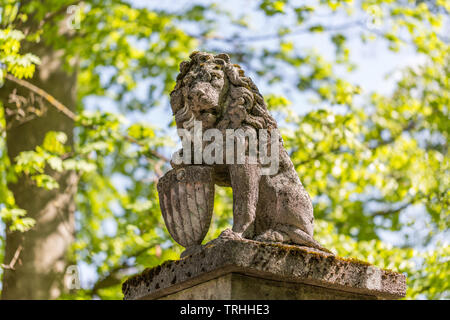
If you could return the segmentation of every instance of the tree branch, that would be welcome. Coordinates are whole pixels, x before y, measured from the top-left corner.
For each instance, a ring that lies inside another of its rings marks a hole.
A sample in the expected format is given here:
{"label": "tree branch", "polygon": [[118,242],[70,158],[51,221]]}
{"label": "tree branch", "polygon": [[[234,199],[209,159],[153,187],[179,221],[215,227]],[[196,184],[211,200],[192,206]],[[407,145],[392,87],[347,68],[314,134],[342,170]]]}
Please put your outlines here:
{"label": "tree branch", "polygon": [[404,132],[408,132],[415,128],[417,126],[417,122],[410,120],[407,125],[403,127],[397,135],[391,137],[390,139],[382,141],[380,143],[373,147],[368,148],[373,151],[382,146],[390,144],[396,141],[396,139],[400,137]]}
{"label": "tree branch", "polygon": [[74,113],[68,108],[61,103],[55,98],[54,97],[43,90],[34,85],[27,81],[22,79],[19,79],[9,74],[5,74],[5,78],[21,86],[26,88],[35,93],[41,96],[46,99],[49,103],[72,120],[76,120],[76,114]]}
{"label": "tree branch", "polygon": [[[153,150],[149,150],[150,153],[154,156],[160,159],[160,160],[164,160],[164,161],[168,162],[171,160],[169,159],[163,155],[159,153],[158,152]],[[124,135],[123,138],[128,141],[138,145],[142,147],[146,147],[146,146],[137,140],[132,137],[128,136],[129,135]]]}
{"label": "tree branch", "polygon": [[372,217],[380,216],[384,216],[394,214],[396,214],[413,204],[413,201],[410,201],[401,206],[397,208],[392,208],[385,210],[379,210],[372,213],[371,214]]}
{"label": "tree branch", "polygon": [[[308,26],[310,27],[295,30],[291,32],[284,34],[275,33],[255,36],[243,37],[235,37],[205,36],[188,34],[192,37],[196,38],[202,41],[209,40],[215,40],[217,41],[234,43],[239,42],[249,42],[262,41],[274,39],[282,38],[290,36],[296,36],[302,34],[309,33],[312,26]],[[362,21],[352,21],[352,22],[336,25],[324,26],[323,32],[336,31],[346,29],[351,27],[360,26],[362,25]]]}
{"label": "tree branch", "polygon": [[[5,78],[17,84],[26,88],[44,98],[54,107],[65,115],[71,119],[75,121],[77,117],[75,113],[74,113],[68,108],[51,95],[36,86],[25,80],[17,78],[9,74],[5,74]],[[154,150],[149,150],[152,156],[154,156],[162,161],[168,162],[171,160]],[[123,138],[128,141],[138,145],[142,147],[147,147],[141,143],[137,140],[127,135],[124,135]],[[156,172],[158,176],[162,176],[162,171],[161,173],[157,168]]]}
{"label": "tree branch", "polygon": [[56,16],[62,13],[67,12],[67,9],[72,6],[74,6],[79,4],[84,0],[77,0],[73,2],[63,6],[59,9],[50,13],[49,13],[42,19],[40,23],[39,28],[42,28],[43,25],[51,20]]}
{"label": "tree branch", "polygon": [[329,154],[337,154],[338,151],[340,151],[340,147],[339,147],[328,150],[329,151],[325,152],[316,153],[314,156],[308,157],[309,158],[300,162],[296,163],[296,166],[300,166],[308,163],[312,161],[317,160],[322,157]]}
{"label": "tree branch", "polygon": [[[91,295],[97,294],[99,290],[113,286],[122,283],[122,277],[120,276],[120,272],[127,269],[134,267],[125,261],[123,263],[110,269],[109,273],[105,276],[98,280],[94,285],[90,291]],[[153,244],[143,248],[137,251],[133,254],[128,257],[129,258],[133,257],[137,257],[146,251],[159,244]]]}
{"label": "tree branch", "polygon": [[15,270],[14,266],[19,258],[21,252],[23,248],[22,245],[19,245],[15,252],[13,257],[9,264],[8,265],[2,264],[0,264],[1,267],[5,269]]}

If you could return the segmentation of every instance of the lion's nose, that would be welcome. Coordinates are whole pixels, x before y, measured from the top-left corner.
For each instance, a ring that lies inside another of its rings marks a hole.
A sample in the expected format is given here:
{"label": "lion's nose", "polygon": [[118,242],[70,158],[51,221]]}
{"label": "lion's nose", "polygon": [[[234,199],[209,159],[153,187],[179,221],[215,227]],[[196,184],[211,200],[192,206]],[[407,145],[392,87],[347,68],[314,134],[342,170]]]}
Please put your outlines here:
{"label": "lion's nose", "polygon": [[198,99],[202,99],[206,94],[204,90],[199,88],[196,88],[189,93],[189,98],[192,100],[196,98]]}

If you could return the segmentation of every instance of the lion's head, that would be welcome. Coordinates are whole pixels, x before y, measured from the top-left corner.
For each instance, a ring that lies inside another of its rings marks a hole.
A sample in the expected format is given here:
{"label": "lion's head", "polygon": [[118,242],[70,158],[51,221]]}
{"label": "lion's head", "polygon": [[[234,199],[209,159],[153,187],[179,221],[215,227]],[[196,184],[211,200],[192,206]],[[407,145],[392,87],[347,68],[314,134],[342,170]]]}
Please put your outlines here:
{"label": "lion's head", "polygon": [[239,65],[231,64],[229,56],[223,53],[215,55],[203,52],[192,52],[189,61],[183,61],[180,65],[180,73],[177,78],[176,86],[170,95],[170,101],[175,120],[178,128],[191,129],[195,120],[202,121],[203,128],[236,129],[244,125],[249,125],[257,129],[276,129],[276,123],[269,113],[263,98],[258,89],[251,79],[245,76]]}

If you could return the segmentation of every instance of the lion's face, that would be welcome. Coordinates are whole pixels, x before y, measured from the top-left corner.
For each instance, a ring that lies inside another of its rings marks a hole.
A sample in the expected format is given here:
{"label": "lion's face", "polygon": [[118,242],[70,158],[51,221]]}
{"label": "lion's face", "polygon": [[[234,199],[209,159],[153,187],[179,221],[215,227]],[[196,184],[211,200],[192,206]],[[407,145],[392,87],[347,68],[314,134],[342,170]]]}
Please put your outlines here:
{"label": "lion's face", "polygon": [[192,129],[196,120],[202,122],[203,129],[216,128],[221,130],[230,128],[234,129],[239,128],[243,125],[248,125],[257,129],[266,128],[277,128],[276,123],[269,113],[262,97],[253,81],[244,75],[244,71],[237,64],[232,64],[228,55],[223,53],[214,55],[209,53],[196,51],[191,54],[189,61],[183,61],[180,65],[180,73],[177,77],[177,83],[170,96],[170,103],[176,122],[177,128]]}
{"label": "lion's face", "polygon": [[208,59],[208,56],[205,56],[205,61],[193,67],[186,75],[183,80],[183,96],[193,113],[196,120],[198,121],[202,121],[203,128],[213,128],[220,113],[220,103],[226,83],[226,78],[225,74],[220,66],[216,64],[212,58]]}

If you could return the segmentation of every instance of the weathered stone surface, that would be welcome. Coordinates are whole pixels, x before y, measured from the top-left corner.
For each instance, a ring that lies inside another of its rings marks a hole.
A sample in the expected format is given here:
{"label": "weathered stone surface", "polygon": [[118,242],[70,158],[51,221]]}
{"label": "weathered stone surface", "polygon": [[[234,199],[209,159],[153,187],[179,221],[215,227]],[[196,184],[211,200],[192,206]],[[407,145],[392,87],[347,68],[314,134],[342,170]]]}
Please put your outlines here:
{"label": "weathered stone surface", "polygon": [[159,180],[157,185],[161,210],[166,225],[171,236],[180,244],[186,248],[185,255],[189,254],[199,247],[208,231],[213,211],[214,197],[214,184],[212,178],[212,168],[204,166],[188,166],[184,168],[173,169],[168,172]]}
{"label": "weathered stone surface", "polygon": [[[205,246],[201,251],[176,261],[168,261],[157,267],[146,270],[142,273],[127,280],[123,285],[124,299],[146,299],[195,297],[199,299],[232,299],[235,292],[234,299],[318,299],[322,296],[328,299],[369,299],[375,297],[379,299],[392,299],[404,297],[406,289],[406,280],[404,275],[392,271],[380,269],[360,261],[344,259],[308,248],[290,245],[266,243],[249,240],[220,240]],[[249,281],[237,280],[234,273],[254,278],[253,290],[248,288]],[[222,292],[215,295],[207,295],[215,288],[220,288]],[[256,290],[257,296],[249,295]],[[232,273],[231,279],[224,277]],[[292,293],[303,289],[303,292]],[[196,292],[194,286],[198,286]]]}
{"label": "weathered stone surface", "polygon": [[183,290],[158,298],[158,300],[374,300],[378,298],[373,295],[360,294],[300,283],[277,281],[234,273],[230,273]]}
{"label": "weathered stone surface", "polygon": [[[270,242],[293,243],[327,251],[313,237],[314,216],[312,203],[308,193],[303,186],[285,149],[274,118],[270,115],[263,97],[255,84],[238,65],[232,63],[229,56],[223,53],[216,55],[204,52],[195,52],[190,55],[190,60],[180,63],[180,73],[170,99],[171,106],[180,137],[191,137],[176,154],[181,161],[170,161],[175,171],[182,170],[189,174],[191,170],[213,170],[211,181],[202,181],[212,190],[214,184],[231,187],[233,192],[233,228],[226,230],[219,237],[231,239],[251,239]],[[211,218],[209,214],[203,215],[197,211],[203,206],[195,200],[204,201],[203,209],[208,210],[207,201],[192,188],[192,183],[180,183],[176,180],[163,176],[158,185],[161,208],[169,231],[176,241],[187,249],[182,256],[194,253],[204,236],[204,226],[208,226]],[[234,144],[231,148],[228,144],[213,153],[224,154],[225,162],[205,161],[198,159],[199,150],[202,159],[202,150],[215,144],[201,139],[200,145],[195,145],[195,123],[201,123],[200,136],[207,130],[214,129],[220,137],[213,140],[225,141],[228,131],[246,133],[254,139],[234,137],[233,141],[243,141],[243,148],[238,151]],[[256,140],[254,144],[257,148],[254,161],[250,161],[250,140]],[[267,155],[271,154],[269,163],[261,161],[261,155]],[[176,176],[172,170],[166,173],[172,177]],[[239,156],[243,157],[242,163],[237,161]],[[173,186],[168,185],[167,181],[173,181]],[[232,154],[230,162],[228,154]]]}

